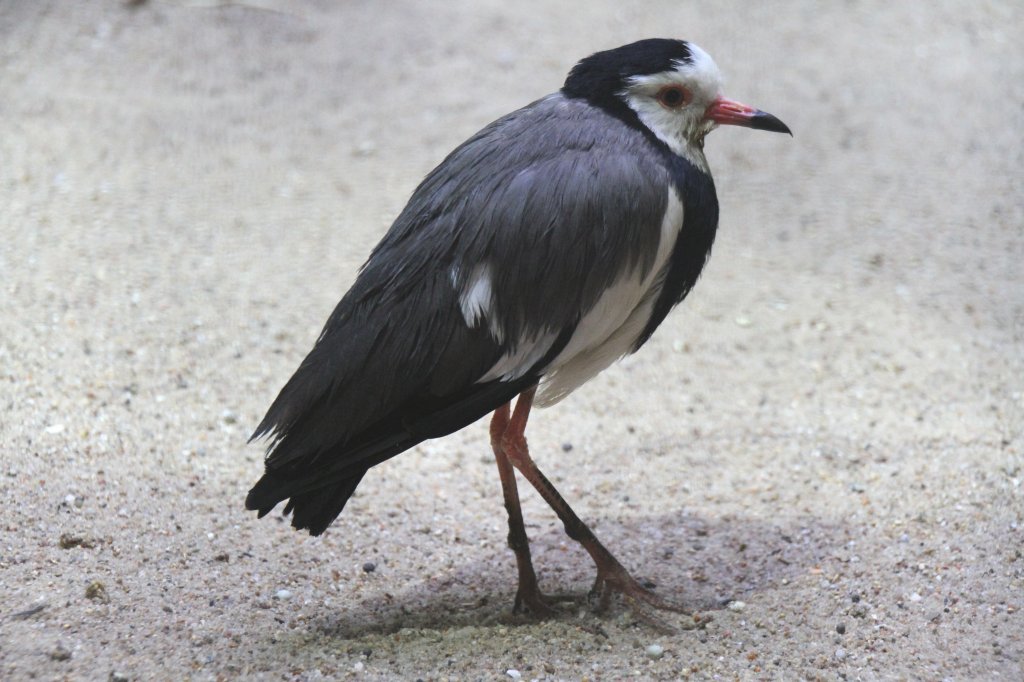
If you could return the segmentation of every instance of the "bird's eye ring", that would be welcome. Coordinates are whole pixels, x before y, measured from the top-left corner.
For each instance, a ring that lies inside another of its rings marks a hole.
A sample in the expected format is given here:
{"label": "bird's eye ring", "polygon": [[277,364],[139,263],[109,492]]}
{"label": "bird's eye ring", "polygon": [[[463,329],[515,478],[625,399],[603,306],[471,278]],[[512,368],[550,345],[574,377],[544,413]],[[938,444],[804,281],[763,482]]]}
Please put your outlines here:
{"label": "bird's eye ring", "polygon": [[689,103],[692,99],[692,94],[684,87],[677,85],[669,85],[660,89],[657,94],[657,100],[665,107],[671,109],[677,109]]}

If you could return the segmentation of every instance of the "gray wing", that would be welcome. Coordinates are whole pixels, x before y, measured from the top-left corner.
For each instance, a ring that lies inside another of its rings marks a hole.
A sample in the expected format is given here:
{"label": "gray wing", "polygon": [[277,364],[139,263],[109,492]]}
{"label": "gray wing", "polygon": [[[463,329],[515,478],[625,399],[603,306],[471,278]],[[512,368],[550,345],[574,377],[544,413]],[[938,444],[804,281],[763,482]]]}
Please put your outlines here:
{"label": "gray wing", "polygon": [[[423,440],[462,428],[539,380],[545,365],[568,340],[580,318],[621,275],[652,269],[671,176],[641,133],[583,104],[554,94],[493,123],[459,147],[425,178],[328,320],[317,343],[275,401],[252,437],[271,436],[266,469],[306,483],[357,473]],[[487,375],[501,359],[525,363],[504,378]],[[472,296],[484,265],[489,279],[486,296]]]}
{"label": "gray wing", "polygon": [[400,271],[440,266],[456,273],[456,289],[463,292],[481,263],[492,268],[494,302],[505,336],[513,342],[573,324],[625,270],[648,271],[653,266],[671,176],[662,159],[640,132],[582,102],[553,95],[497,121],[463,144],[426,178],[367,264],[366,273],[387,272],[386,281],[398,279]]}

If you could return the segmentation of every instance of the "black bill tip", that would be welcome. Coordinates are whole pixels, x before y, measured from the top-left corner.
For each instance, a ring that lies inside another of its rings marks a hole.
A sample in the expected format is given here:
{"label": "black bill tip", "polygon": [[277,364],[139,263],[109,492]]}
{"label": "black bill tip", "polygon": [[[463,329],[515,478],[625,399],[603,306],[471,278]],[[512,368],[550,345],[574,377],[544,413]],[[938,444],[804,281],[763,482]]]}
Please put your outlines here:
{"label": "black bill tip", "polygon": [[750,119],[749,126],[753,129],[782,133],[793,135],[788,126],[772,114],[758,110]]}

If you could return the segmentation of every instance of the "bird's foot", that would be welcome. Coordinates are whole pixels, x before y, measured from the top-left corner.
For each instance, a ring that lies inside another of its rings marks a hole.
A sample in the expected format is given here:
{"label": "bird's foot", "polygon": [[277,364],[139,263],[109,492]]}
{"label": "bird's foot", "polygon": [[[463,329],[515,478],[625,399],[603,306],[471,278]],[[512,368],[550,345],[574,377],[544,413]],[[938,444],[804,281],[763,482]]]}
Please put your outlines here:
{"label": "bird's foot", "polygon": [[555,611],[546,595],[538,591],[524,594],[521,590],[517,592],[513,608],[513,613],[519,614],[526,612],[538,618],[545,619],[553,616]]}
{"label": "bird's foot", "polygon": [[516,595],[513,608],[513,612],[518,614],[526,611],[536,617],[541,619],[553,617],[557,612],[555,605],[562,602],[578,601],[578,597],[566,594],[547,595],[540,590],[535,580],[521,580]]}
{"label": "bird's foot", "polygon": [[[607,560],[598,565],[598,574],[590,593],[591,599],[597,602],[596,611],[600,613],[608,609],[613,595],[620,594],[628,603],[631,611],[636,618],[659,630],[668,633],[675,633],[677,629],[651,611],[653,609],[683,614],[690,614],[688,610],[681,606],[668,601],[656,594],[636,580],[619,562],[609,555]],[[695,622],[700,622],[695,615]]]}

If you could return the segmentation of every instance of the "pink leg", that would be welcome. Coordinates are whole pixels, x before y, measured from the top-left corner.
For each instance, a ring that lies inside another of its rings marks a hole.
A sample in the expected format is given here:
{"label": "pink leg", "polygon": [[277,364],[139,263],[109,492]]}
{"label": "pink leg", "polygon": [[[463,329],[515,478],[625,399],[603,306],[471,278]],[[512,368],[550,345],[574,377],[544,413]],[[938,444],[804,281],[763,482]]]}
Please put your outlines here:
{"label": "pink leg", "polygon": [[540,592],[535,571],[532,564],[531,553],[522,515],[513,466],[503,450],[503,437],[509,427],[510,404],[505,404],[494,412],[490,427],[491,441],[500,476],[505,505],[508,515],[508,545],[515,553],[519,576],[519,583],[514,604],[514,611],[518,612],[524,607],[537,616],[549,616],[554,613],[545,596]]}
{"label": "pink leg", "polygon": [[[563,522],[566,533],[584,547],[596,564],[597,575],[592,592],[599,600],[599,609],[607,608],[611,595],[618,592],[634,603],[641,602],[658,609],[685,612],[682,608],[669,603],[640,585],[621,564],[599,541],[593,533],[579,518],[552,484],[536,466],[529,454],[525,433],[526,424],[536,389],[532,388],[522,393],[517,401],[515,410],[501,438],[500,448],[506,457],[536,489],[552,508]],[[647,618],[658,626],[662,625],[657,619]],[[492,421],[492,440],[495,433]]]}

